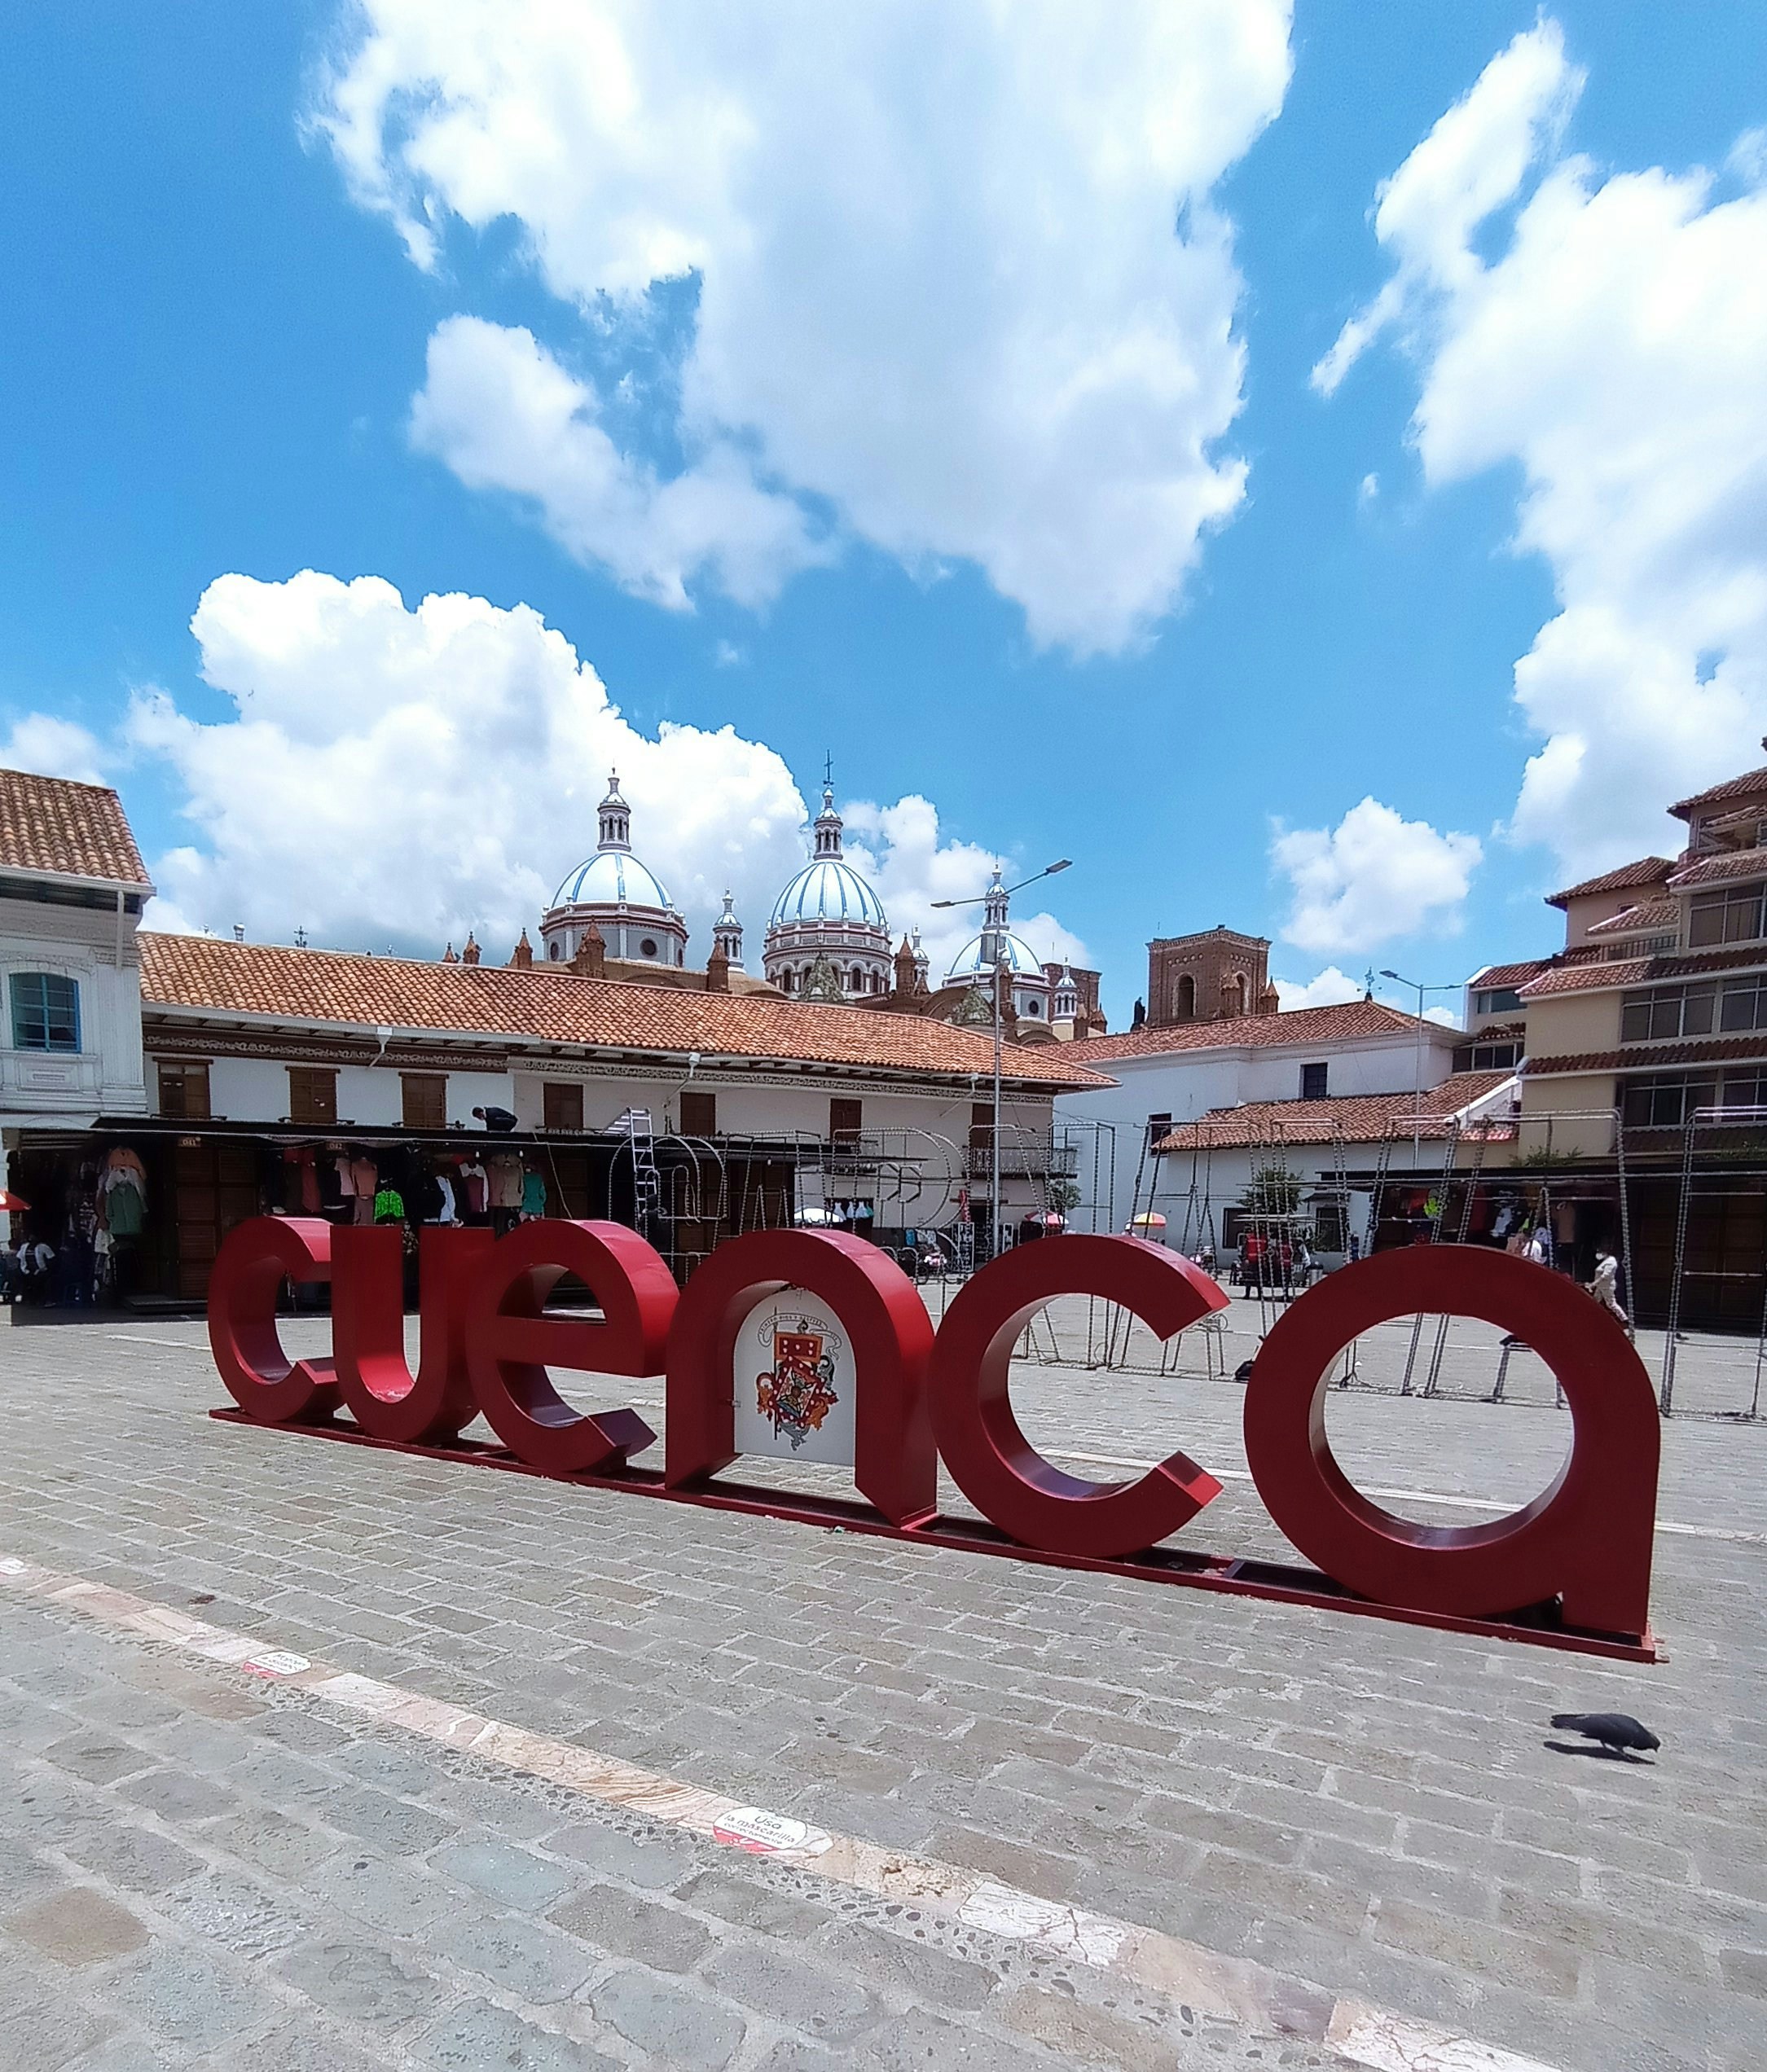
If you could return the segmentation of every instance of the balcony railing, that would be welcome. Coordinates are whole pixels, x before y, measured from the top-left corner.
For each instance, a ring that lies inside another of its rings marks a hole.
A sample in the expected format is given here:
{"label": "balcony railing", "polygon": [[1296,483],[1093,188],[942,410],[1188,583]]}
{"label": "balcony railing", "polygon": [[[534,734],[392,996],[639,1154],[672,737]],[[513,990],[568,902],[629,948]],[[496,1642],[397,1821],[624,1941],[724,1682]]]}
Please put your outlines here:
{"label": "balcony railing", "polygon": [[0,1047],[0,1095],[11,1107],[53,1108],[80,1104],[99,1098],[103,1084],[101,1058],[98,1055]]}

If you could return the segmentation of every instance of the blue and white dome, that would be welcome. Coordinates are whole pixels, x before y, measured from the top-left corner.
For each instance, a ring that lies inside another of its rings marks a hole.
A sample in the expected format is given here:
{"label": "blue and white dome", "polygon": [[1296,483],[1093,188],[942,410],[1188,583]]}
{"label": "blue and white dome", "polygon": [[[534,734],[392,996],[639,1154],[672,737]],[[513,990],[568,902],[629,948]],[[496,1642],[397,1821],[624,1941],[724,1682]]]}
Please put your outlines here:
{"label": "blue and white dome", "polygon": [[875,893],[852,866],[838,858],[821,858],[810,863],[789,881],[776,903],[770,922],[774,926],[825,922],[888,931],[886,914]]}
{"label": "blue and white dome", "polygon": [[990,932],[977,936],[964,946],[953,959],[945,981],[947,986],[971,983],[991,972],[998,955],[1002,956],[1013,975],[1042,981],[1046,977],[1040,959],[1023,940],[1008,932],[1002,938]]}
{"label": "blue and white dome", "polygon": [[589,858],[561,883],[551,904],[554,908],[587,904],[641,906],[653,909],[670,909],[674,905],[666,888],[650,869],[631,853],[606,849]]}
{"label": "blue and white dome", "polygon": [[609,958],[680,967],[684,964],[688,930],[659,877],[631,852],[630,809],[619,792],[617,775],[610,775],[608,794],[599,808],[600,838],[596,852],[564,879],[541,922],[541,934],[549,962],[572,960],[594,932]]}
{"label": "blue and white dome", "polygon": [[842,855],[842,820],[834,807],[832,782],[824,781],[821,811],[815,822],[813,858],[793,876],[775,903],[766,935],[763,964],[768,980],[789,994],[802,994],[809,985],[817,997],[829,997],[827,989],[832,977],[843,1000],[881,995],[889,990],[890,942],[886,911],[873,888]]}

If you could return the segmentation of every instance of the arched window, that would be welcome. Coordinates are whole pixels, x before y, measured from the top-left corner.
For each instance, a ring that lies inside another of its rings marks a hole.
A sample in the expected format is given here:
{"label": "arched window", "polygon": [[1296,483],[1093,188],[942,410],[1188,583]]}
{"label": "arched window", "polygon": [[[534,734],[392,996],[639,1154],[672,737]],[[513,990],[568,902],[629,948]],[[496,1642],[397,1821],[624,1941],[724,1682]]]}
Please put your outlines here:
{"label": "arched window", "polygon": [[1242,1015],[1247,1013],[1249,1000],[1248,981],[1243,973],[1236,976],[1236,989],[1238,1012]]}
{"label": "arched window", "polygon": [[1175,1018],[1180,1020],[1193,1019],[1195,1015],[1195,981],[1193,977],[1187,974],[1179,977],[1176,990]]}
{"label": "arched window", "polygon": [[855,965],[852,968],[851,975],[851,988],[853,992],[859,993],[865,990],[866,975],[862,967]]}
{"label": "arched window", "polygon": [[81,1047],[78,985],[75,980],[59,973],[15,972],[10,979],[11,1042],[15,1049],[78,1053]]}
{"label": "arched window", "polygon": [[789,995],[794,990],[794,975],[789,968],[780,972],[779,981],[781,990]]}

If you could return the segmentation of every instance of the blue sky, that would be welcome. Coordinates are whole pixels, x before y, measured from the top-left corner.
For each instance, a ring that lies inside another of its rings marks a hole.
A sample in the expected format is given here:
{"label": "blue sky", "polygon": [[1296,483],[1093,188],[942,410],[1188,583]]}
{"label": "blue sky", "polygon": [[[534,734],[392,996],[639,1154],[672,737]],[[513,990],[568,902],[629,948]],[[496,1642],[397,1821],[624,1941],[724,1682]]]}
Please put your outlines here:
{"label": "blue sky", "polygon": [[[476,924],[494,955],[587,846],[605,761],[621,757],[640,850],[674,885],[703,955],[722,884],[737,886],[751,964],[825,753],[899,924],[1009,866],[1075,858],[1025,932],[1101,965],[1114,1025],[1142,989],[1146,938],[1220,922],[1276,937],[1273,970],[1295,986],[1375,964],[1443,981],[1553,942],[1543,891],[1671,838],[1664,801],[1750,762],[1767,715],[1767,393],[1763,387],[1767,14],[1749,6],[1321,4],[1105,8],[1102,28],[1027,11],[996,33],[952,8],[855,11],[807,35],[768,7],[721,22],[684,84],[626,9],[585,3],[565,50],[507,64],[496,33],[521,6],[236,7],[15,10],[0,37],[10,120],[0,133],[0,757],[118,784],[178,924],[421,950]],[[1374,335],[1316,375],[1344,325],[1387,289]],[[455,593],[481,605],[420,619],[420,600]]]}

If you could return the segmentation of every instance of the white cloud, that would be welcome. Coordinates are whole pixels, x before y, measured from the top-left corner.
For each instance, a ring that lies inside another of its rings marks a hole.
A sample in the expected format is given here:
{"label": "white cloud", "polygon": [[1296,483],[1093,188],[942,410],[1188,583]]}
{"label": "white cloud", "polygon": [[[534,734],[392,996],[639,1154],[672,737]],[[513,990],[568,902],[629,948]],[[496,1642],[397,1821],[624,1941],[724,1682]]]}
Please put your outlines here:
{"label": "white cloud", "polygon": [[1362,999],[1365,986],[1334,965],[1328,965],[1305,984],[1280,977],[1276,980],[1281,1011],[1285,1012],[1338,1004]]}
{"label": "white cloud", "polygon": [[[745,967],[758,976],[767,920],[780,889],[807,858],[804,801],[780,756],[727,726],[714,731],[666,723],[653,738],[624,718],[593,667],[528,607],[504,610],[471,595],[429,596],[411,610],[389,582],[306,572],[279,583],[226,574],[208,586],[191,622],[205,679],[232,701],[235,716],[212,723],[191,718],[163,691],[138,694],[128,723],[133,746],[170,765],[198,839],[156,859],[154,925],[226,930],[237,921],[255,938],[287,941],[299,925],[319,944],[438,953],[474,928],[488,958],[503,961],[524,926],[530,933],[557,884],[596,845],[596,806],[613,767],[633,809],[634,848],[660,875],[692,928],[689,959],[703,960],[723,889],[732,889],[745,928]],[[926,900],[975,890],[995,859],[965,844],[940,843],[934,809],[912,797],[893,806],[854,809],[861,850],[898,931],[930,920]],[[1079,946],[1045,917],[1030,917],[1024,928],[1047,955]]]}
{"label": "white cloud", "polygon": [[[1541,746],[1528,763],[1512,823],[1517,838],[1549,845],[1564,875],[1576,877],[1677,839],[1661,809],[1669,799],[1756,762],[1767,710],[1767,196],[1754,132],[1731,152],[1731,177],[1746,189],[1723,199],[1712,174],[1658,169],[1603,174],[1586,159],[1559,155],[1559,126],[1581,82],[1549,20],[1511,44],[1387,185],[1375,227],[1396,269],[1374,307],[1384,321],[1401,321],[1422,374],[1413,432],[1427,481],[1444,485],[1494,466],[1517,464],[1523,482],[1515,543],[1547,559],[1561,608],[1515,666],[1515,700]],[[1352,324],[1316,377],[1328,391],[1366,339]],[[1513,223],[1490,257],[1489,217],[1525,193]],[[1465,151],[1437,148],[1453,125]]]}
{"label": "white cloud", "polygon": [[828,555],[812,538],[798,504],[758,487],[747,462],[727,441],[713,445],[692,467],[664,481],[648,466],[621,452],[602,425],[600,401],[592,387],[572,377],[527,331],[458,316],[440,325],[429,342],[426,384],[413,401],[410,424],[414,444],[445,462],[468,487],[510,493],[534,504],[544,529],[576,559],[604,564],[626,587],[671,609],[689,609],[688,582],[705,577],[739,604],[754,606],[770,601],[789,576]]}
{"label": "white cloud", "polygon": [[[1280,109],[1289,73],[1289,0],[905,1],[892,8],[644,7],[633,0],[364,0],[361,25],[315,114],[358,199],[393,219],[417,263],[435,266],[449,224],[518,223],[529,257],[604,360],[668,367],[635,383],[641,402],[673,412],[684,474],[653,477],[587,384],[560,373],[522,333],[505,333],[501,362],[485,336],[442,411],[434,368],[418,411],[430,442],[470,478],[536,498],[556,535],[642,591],[670,599],[698,576],[758,601],[802,563],[808,529],[771,508],[786,497],[819,500],[840,526],[919,570],[967,559],[1024,610],[1035,639],[1091,652],[1131,645],[1176,603],[1205,533],[1242,498],[1244,463],[1217,450],[1243,400],[1231,226],[1211,202],[1215,185]],[[635,494],[640,539],[622,543],[614,513]],[[684,516],[659,509],[684,481]],[[565,432],[548,446],[531,441],[543,423]]]}
{"label": "white cloud", "polygon": [[1446,935],[1458,930],[1460,908],[1482,855],[1481,843],[1469,833],[1440,833],[1425,821],[1409,821],[1369,796],[1347,812],[1335,829],[1280,831],[1272,842],[1272,860],[1290,880],[1294,903],[1281,930],[1284,938],[1302,949],[1323,954],[1363,951],[1426,928]]}
{"label": "white cloud", "polygon": [[15,720],[7,735],[0,740],[0,766],[90,784],[104,784],[110,757],[103,744],[85,727],[46,713],[25,713]]}
{"label": "white cloud", "polygon": [[[847,850],[856,865],[870,878],[884,904],[896,942],[917,925],[931,963],[930,983],[941,983],[957,951],[981,931],[981,908],[974,906],[935,912],[932,903],[938,899],[972,900],[983,891],[996,864],[1013,883],[1010,860],[970,842],[940,840],[938,810],[925,797],[908,795],[889,807],[858,801],[843,807]],[[1087,946],[1045,910],[1011,913],[1012,928],[1043,961],[1061,960],[1091,968]]]}
{"label": "white cloud", "polygon": [[1444,115],[1378,192],[1374,221],[1376,237],[1396,260],[1396,273],[1371,302],[1345,325],[1331,349],[1313,370],[1313,384],[1325,394],[1333,394],[1362,352],[1388,327],[1412,312],[1418,295],[1468,286],[1482,270],[1470,248],[1471,235],[1488,216],[1514,197],[1541,149],[1559,135],[1583,84],[1583,75],[1568,64],[1558,24],[1545,19],[1492,60],[1469,93]]}

